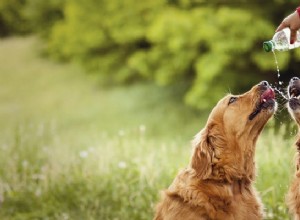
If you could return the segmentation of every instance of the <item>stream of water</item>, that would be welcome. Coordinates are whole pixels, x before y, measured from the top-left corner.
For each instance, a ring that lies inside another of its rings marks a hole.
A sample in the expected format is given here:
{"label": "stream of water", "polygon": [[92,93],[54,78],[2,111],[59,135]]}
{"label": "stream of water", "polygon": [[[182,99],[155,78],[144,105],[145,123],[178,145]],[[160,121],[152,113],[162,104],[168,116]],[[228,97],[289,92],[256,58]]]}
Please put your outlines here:
{"label": "stream of water", "polygon": [[288,100],[288,99],[285,95],[283,91],[281,91],[283,84],[283,83],[284,82],[280,81],[279,77],[280,79],[280,72],[277,58],[274,50],[271,52],[273,52],[275,63],[277,71],[278,85],[281,87],[276,87],[276,84],[274,89],[286,100]]}

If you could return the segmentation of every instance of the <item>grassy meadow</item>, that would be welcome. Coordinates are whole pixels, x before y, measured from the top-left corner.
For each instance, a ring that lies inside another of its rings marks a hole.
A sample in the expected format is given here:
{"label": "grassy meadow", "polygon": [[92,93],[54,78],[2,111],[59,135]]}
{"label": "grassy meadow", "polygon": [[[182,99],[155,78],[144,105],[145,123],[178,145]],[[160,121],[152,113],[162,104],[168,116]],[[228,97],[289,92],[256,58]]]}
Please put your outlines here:
{"label": "grassy meadow", "polygon": [[[81,68],[74,64],[59,64],[41,57],[42,44],[34,37],[25,38],[10,38],[0,40],[0,219],[16,220],[39,219],[149,220],[153,215],[153,207],[159,196],[159,191],[169,185],[179,169],[185,167],[189,160],[191,150],[190,141],[205,123],[208,113],[195,111],[181,104],[181,90],[186,88],[184,83],[164,88],[147,83],[109,88],[101,87],[95,76],[86,74]],[[294,132],[286,139],[282,138],[286,128],[282,125],[281,131],[275,135],[270,122],[257,143],[257,158],[258,176],[256,184],[265,205],[267,219],[290,219],[283,201],[291,176],[294,151],[293,147]]]}

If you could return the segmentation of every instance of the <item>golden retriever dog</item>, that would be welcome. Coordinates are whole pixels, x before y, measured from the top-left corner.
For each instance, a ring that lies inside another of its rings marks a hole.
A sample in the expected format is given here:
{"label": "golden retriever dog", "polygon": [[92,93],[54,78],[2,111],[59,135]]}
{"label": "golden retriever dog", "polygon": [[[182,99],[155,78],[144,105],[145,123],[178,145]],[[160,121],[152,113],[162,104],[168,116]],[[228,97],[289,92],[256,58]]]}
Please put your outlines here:
{"label": "golden retriever dog", "polygon": [[[300,135],[298,132],[298,139],[295,144],[297,149],[296,160],[296,171],[288,192],[286,200],[287,200],[287,204],[290,212],[291,212],[294,217],[295,220],[300,220],[300,169],[299,171],[300,165]],[[288,105],[288,109],[292,118],[297,122],[299,128],[300,124],[300,79],[296,77],[293,77],[290,81],[288,88],[288,99],[289,97]]]}
{"label": "golden retriever dog", "polygon": [[265,80],[255,86],[249,91],[241,95],[228,95],[219,101],[212,111],[204,128],[197,134],[193,143],[193,151],[188,167],[180,172],[176,177],[168,189],[163,192],[161,201],[156,208],[154,220],[254,220],[263,218],[263,207],[260,199],[253,185],[255,178],[255,146],[258,137],[267,122],[276,110],[275,94],[273,90]]}

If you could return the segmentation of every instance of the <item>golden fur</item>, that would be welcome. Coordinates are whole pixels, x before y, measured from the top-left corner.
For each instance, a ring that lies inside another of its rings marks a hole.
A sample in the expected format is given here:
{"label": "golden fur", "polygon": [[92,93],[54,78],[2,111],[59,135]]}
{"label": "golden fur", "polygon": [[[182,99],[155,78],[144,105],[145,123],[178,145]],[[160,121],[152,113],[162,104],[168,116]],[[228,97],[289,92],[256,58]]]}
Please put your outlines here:
{"label": "golden fur", "polygon": [[252,183],[255,179],[255,161],[254,163],[256,141],[264,126],[276,109],[276,103],[272,98],[271,105],[263,108],[251,121],[249,117],[261,102],[262,94],[269,86],[265,81],[253,87],[250,91],[238,96],[234,96],[238,99],[231,103],[232,95],[228,95],[219,101],[209,116],[206,126],[197,134],[193,143],[193,150],[189,166],[185,169],[179,172],[175,179],[168,189],[163,192],[160,203],[156,206],[155,220],[247,220],[263,219],[263,206],[259,197]]}
{"label": "golden fur", "polygon": [[[298,134],[298,137],[296,143],[295,143],[297,151],[296,154],[296,170],[291,184],[288,191],[286,198],[287,205],[291,214],[292,214],[295,220],[300,220],[300,169],[299,171],[300,165],[300,134]],[[289,98],[288,109],[292,117],[297,124],[298,125],[298,129],[299,131],[300,123],[300,101],[296,98],[291,97],[293,89],[295,89],[295,95],[298,96],[298,89],[300,92],[300,80],[295,77],[291,79],[288,89],[289,93]]]}
{"label": "golden fur", "polygon": [[288,191],[286,199],[287,205],[291,214],[293,215],[295,220],[300,220],[300,172],[299,168],[300,164],[300,159],[299,155],[300,147],[300,139],[298,136],[298,140],[296,143],[297,148],[298,152],[296,154],[296,171],[293,179]]}

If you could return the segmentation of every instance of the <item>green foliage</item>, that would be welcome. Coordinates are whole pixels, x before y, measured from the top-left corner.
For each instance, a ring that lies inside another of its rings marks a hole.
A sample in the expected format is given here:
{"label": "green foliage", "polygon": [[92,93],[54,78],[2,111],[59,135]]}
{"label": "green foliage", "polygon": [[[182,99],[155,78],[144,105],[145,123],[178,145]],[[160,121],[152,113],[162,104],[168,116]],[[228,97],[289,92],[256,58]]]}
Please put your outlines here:
{"label": "green foliage", "polygon": [[[188,1],[148,1],[144,2],[126,1],[104,1],[100,3],[92,0],[86,1],[68,1],[64,10],[65,19],[54,27],[49,44],[49,51],[55,57],[63,59],[80,61],[90,70],[99,74],[105,82],[125,82],[138,79],[154,80],[161,85],[166,85],[181,81],[189,81],[191,86],[185,93],[185,102],[200,109],[207,108],[217,101],[220,96],[227,92],[228,88],[238,92],[263,79],[274,80],[275,65],[271,54],[265,54],[262,50],[261,45],[264,40],[271,38],[274,32],[274,25],[262,15],[263,5],[259,11],[254,2],[251,8],[239,7],[230,7],[223,5],[205,4],[200,7]],[[286,67],[290,59],[287,54],[280,63],[282,68]]]}
{"label": "green foliage", "polygon": [[0,3],[0,37],[2,36],[6,36],[13,32],[19,33],[23,33],[28,32],[28,23],[26,22],[22,13],[22,11],[25,5],[25,0],[1,0]]}
{"label": "green foliage", "polygon": [[65,0],[51,0],[47,1],[33,0],[1,0],[0,5],[0,36],[8,36],[14,34],[27,34],[33,32],[37,32],[42,34],[42,36],[47,38],[48,34],[55,22],[63,18],[62,11],[63,5]]}
{"label": "green foliage", "polygon": [[[265,2],[255,1],[248,3],[241,1],[228,1],[225,5],[223,1],[165,0],[140,1],[132,0],[51,0],[47,1],[33,0],[2,0],[0,4],[0,28],[2,35],[17,32],[25,33],[31,31],[41,33],[47,43],[47,49],[50,56],[60,60],[80,62],[89,72],[95,72],[104,84],[126,83],[139,80],[151,80],[160,85],[169,85],[181,81],[188,82],[190,86],[182,95],[186,103],[200,109],[205,109],[211,106],[225,93],[230,89],[233,93],[238,93],[261,80],[268,80],[273,84],[278,84],[275,64],[272,54],[265,53],[262,49],[262,42],[271,38],[275,28],[284,17],[293,10],[299,3],[295,0],[286,2],[277,0]],[[287,82],[297,71],[297,66],[300,60],[300,51],[286,52],[278,56],[279,66],[282,72],[281,81]]]}
{"label": "green foliage", "polygon": [[54,27],[49,44],[49,49],[52,55],[59,58],[76,60],[80,61],[88,68],[92,71],[100,72],[109,82],[110,78],[114,81],[125,81],[131,78],[136,73],[126,64],[131,53],[136,53],[139,47],[148,46],[144,39],[145,31],[157,10],[162,4],[161,1],[154,1],[138,2],[133,0],[127,1],[95,1],[91,0],[85,1],[75,0],[77,1],[69,1],[64,10],[65,20],[59,23]]}
{"label": "green foliage", "polygon": [[47,38],[51,29],[55,23],[62,19],[63,18],[63,14],[62,9],[64,5],[65,0],[49,0],[45,1],[35,0],[26,0],[26,4],[23,10],[23,13],[25,18],[28,22],[30,26],[31,30],[40,33],[43,37]]}

